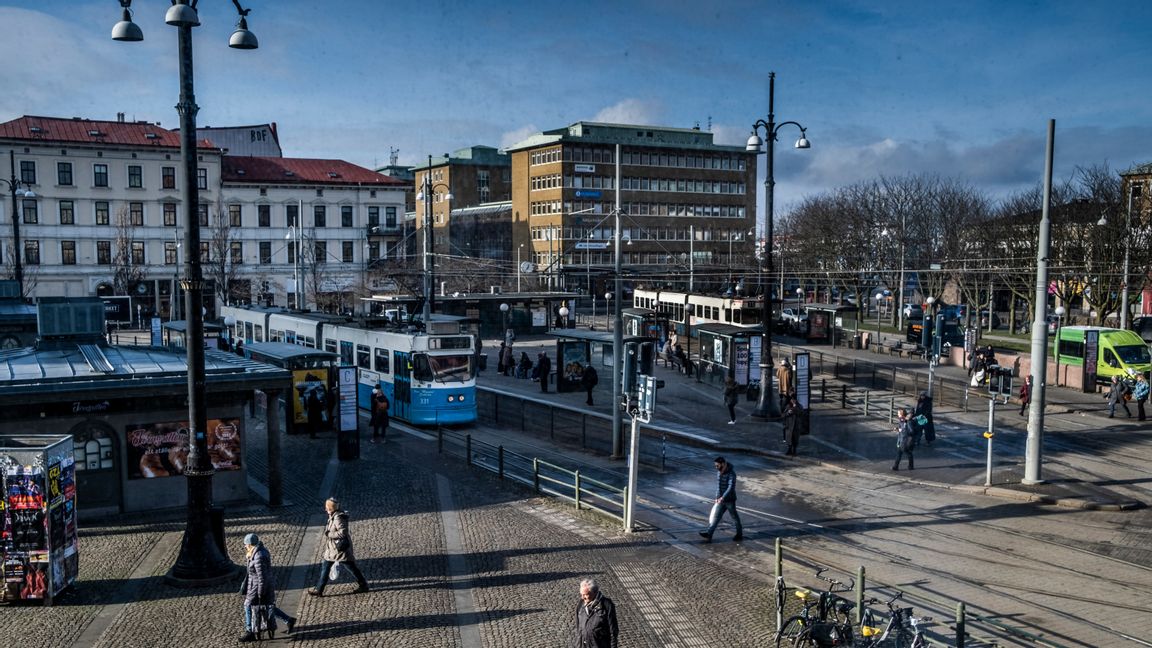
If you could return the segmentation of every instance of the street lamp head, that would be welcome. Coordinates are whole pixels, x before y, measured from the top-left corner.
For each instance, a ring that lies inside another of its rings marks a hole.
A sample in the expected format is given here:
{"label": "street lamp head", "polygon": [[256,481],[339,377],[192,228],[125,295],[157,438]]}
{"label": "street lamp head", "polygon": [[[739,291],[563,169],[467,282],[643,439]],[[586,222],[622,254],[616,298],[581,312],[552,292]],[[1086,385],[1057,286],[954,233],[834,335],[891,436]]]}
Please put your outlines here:
{"label": "street lamp head", "polygon": [[566,306],[562,306],[559,310],[559,315],[563,318],[567,318],[570,312],[568,308]]}
{"label": "street lamp head", "polygon": [[1057,306],[1054,310],[1054,312],[1058,317],[1062,317],[1066,312],[1066,311],[1065,307],[1061,306]]}
{"label": "street lamp head", "polygon": [[882,300],[884,295],[882,295],[884,294],[879,292],[875,294],[875,300],[878,302]]}
{"label": "street lamp head", "polygon": [[606,292],[604,296],[606,301],[610,301],[613,297],[613,293],[611,292]]}
{"label": "street lamp head", "polygon": [[197,12],[183,0],[175,0],[175,2],[167,11],[165,17],[166,24],[179,27],[194,27],[200,25]]}
{"label": "street lamp head", "polygon": [[932,296],[928,296],[925,301],[930,306],[931,306],[935,303],[936,299]]}
{"label": "street lamp head", "polygon": [[510,307],[507,303],[501,303],[499,307],[500,311],[503,313],[507,313]]}
{"label": "street lamp head", "polygon": [[802,129],[800,138],[796,141],[795,145],[794,145],[796,149],[810,149],[810,143],[806,136],[806,132]]}
{"label": "street lamp head", "polygon": [[751,152],[759,152],[762,145],[763,145],[763,141],[756,131],[753,131],[746,144],[746,151]]}
{"label": "street lamp head", "polygon": [[254,34],[248,30],[247,22],[245,17],[241,16],[238,23],[236,31],[231,36],[229,42],[229,47],[237,49],[249,50],[258,48],[258,40]]}
{"label": "street lamp head", "polygon": [[40,197],[33,190],[27,190],[22,193],[23,198],[28,198],[30,199]]}
{"label": "street lamp head", "polygon": [[803,288],[798,287],[795,291],[795,293],[799,296],[803,295],[805,291],[804,290]]}
{"label": "street lamp head", "polygon": [[129,8],[131,0],[120,0],[123,7],[122,20],[114,25],[111,35],[113,40],[127,42],[138,42],[143,40],[142,29],[132,21],[131,12]]}
{"label": "street lamp head", "polygon": [[1099,226],[1103,226],[1107,225],[1107,221],[1106,214],[1102,212],[1101,216],[1097,222],[1098,227]]}

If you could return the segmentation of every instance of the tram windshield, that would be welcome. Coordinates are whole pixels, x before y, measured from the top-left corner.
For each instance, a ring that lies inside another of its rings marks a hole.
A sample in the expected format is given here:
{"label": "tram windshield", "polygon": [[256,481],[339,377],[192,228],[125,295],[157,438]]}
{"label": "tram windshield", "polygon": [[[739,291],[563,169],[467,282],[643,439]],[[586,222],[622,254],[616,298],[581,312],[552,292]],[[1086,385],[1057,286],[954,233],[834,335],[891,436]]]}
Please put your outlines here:
{"label": "tram windshield", "polygon": [[445,383],[452,382],[466,382],[474,377],[473,355],[439,355],[419,354],[414,357],[413,368],[413,376],[415,380],[428,382],[433,381]]}

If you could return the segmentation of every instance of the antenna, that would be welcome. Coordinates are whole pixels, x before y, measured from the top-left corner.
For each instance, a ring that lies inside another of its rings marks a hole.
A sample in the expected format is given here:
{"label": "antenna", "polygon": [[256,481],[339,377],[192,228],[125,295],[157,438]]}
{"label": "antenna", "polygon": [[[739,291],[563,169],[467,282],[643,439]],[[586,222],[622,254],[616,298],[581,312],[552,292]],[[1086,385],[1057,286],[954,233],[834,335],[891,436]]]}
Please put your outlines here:
{"label": "antenna", "polygon": [[390,166],[397,166],[398,160],[399,148],[390,148],[390,156],[389,158],[390,162]]}
{"label": "antenna", "polygon": [[707,118],[707,131],[710,132],[712,131],[712,117],[710,114]]}

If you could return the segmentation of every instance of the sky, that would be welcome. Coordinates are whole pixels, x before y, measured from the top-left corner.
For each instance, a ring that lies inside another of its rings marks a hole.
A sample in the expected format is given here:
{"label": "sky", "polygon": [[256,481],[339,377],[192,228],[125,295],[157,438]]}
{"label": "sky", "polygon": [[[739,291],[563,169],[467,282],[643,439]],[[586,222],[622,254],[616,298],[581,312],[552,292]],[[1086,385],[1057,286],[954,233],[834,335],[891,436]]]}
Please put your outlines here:
{"label": "sky", "polygon": [[[768,116],[768,73],[776,72],[775,118],[804,124],[812,149],[792,149],[800,130],[781,126],[775,155],[776,217],[805,197],[881,176],[927,173],[966,182],[997,199],[1042,181],[1048,119],[1056,119],[1055,181],[1071,177],[1076,167],[1106,164],[1117,172],[1152,160],[1152,3],[1137,0],[1063,1],[1002,0],[953,2],[828,0],[582,0],[435,0],[392,2],[373,0],[241,0],[261,47],[250,52],[227,48],[237,13],[228,0],[200,0],[200,27],[194,28],[195,78],[200,127],[276,123],[285,156],[343,159],[369,168],[387,164],[393,148],[404,165],[473,145],[507,147],[534,133],[584,120],[712,130],[717,144],[743,146],[755,121]],[[30,115],[115,119],[116,113],[177,128],[178,70],[176,29],[164,24],[165,0],[134,0],[134,19],[144,32],[143,43],[115,43],[109,36],[122,11],[116,0],[0,0],[0,121]]]}

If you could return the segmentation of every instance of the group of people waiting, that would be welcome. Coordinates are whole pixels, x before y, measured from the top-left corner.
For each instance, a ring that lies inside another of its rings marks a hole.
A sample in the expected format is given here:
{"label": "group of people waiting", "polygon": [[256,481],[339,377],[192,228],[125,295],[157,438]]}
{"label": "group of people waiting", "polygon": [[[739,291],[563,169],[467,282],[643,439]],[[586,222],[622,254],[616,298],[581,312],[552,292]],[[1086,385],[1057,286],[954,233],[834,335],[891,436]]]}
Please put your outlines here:
{"label": "group of people waiting", "polygon": [[520,352],[519,360],[515,357],[512,346],[506,342],[501,342],[498,357],[497,372],[504,376],[513,376],[518,379],[531,379],[540,383],[542,393],[547,393],[552,364],[550,359],[544,351],[539,352],[535,363],[531,360],[526,352]]}

